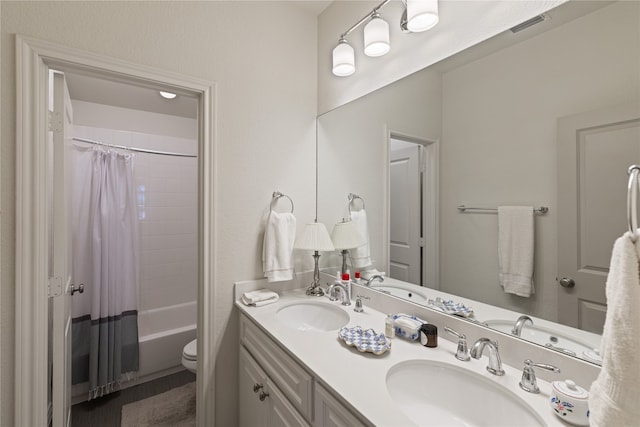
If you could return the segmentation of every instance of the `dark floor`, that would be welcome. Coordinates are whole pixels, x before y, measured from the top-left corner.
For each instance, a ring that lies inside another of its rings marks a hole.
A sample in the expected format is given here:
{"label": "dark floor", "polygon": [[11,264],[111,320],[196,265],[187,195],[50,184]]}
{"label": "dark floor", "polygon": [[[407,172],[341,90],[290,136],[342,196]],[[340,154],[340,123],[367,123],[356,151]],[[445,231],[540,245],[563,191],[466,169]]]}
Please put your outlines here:
{"label": "dark floor", "polygon": [[120,427],[121,417],[121,408],[126,404],[147,398],[154,395],[162,393],[176,387],[183,385],[196,379],[195,374],[188,371],[184,371],[174,374],[116,392],[100,398],[77,404],[72,406],[72,427]]}

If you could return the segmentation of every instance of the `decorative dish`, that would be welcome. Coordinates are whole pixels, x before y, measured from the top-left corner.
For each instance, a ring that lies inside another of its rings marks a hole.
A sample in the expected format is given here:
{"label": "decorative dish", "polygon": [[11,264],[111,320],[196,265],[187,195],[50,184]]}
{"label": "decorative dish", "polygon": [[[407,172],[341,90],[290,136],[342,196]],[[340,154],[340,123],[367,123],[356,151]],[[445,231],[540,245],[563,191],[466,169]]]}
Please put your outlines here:
{"label": "decorative dish", "polygon": [[382,334],[378,334],[372,329],[363,330],[360,326],[350,328],[344,327],[339,330],[338,337],[347,345],[356,347],[361,352],[370,352],[377,355],[385,353],[391,346],[391,342]]}

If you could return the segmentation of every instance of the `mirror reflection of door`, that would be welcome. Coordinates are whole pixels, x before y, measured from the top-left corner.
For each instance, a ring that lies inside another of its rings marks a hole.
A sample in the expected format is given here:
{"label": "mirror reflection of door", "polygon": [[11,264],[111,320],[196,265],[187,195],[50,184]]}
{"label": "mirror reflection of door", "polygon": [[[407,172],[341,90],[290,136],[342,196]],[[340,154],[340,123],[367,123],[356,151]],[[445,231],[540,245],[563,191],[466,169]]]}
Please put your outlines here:
{"label": "mirror reflection of door", "polygon": [[599,110],[562,118],[558,122],[558,315],[561,323],[596,333],[602,333],[606,310],[605,285],[614,241],[626,231],[627,170],[630,165],[640,163],[640,105],[634,104]]}
{"label": "mirror reflection of door", "polygon": [[415,284],[422,285],[422,245],[423,229],[421,208],[422,204],[422,174],[421,161],[423,149],[422,145],[391,138],[390,143],[390,221],[389,238],[390,252],[389,277]]}

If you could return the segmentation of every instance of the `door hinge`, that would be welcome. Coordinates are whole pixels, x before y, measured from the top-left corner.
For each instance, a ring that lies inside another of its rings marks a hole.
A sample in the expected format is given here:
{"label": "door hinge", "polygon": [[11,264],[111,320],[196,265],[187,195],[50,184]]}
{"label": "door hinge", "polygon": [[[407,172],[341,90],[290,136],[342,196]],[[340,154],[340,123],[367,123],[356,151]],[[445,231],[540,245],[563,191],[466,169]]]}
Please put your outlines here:
{"label": "door hinge", "polygon": [[63,123],[62,114],[58,112],[48,110],[48,130],[54,132],[61,132],[63,129]]}
{"label": "door hinge", "polygon": [[48,282],[48,297],[55,297],[59,296],[63,294],[63,282],[62,278],[58,277],[49,277]]}
{"label": "door hinge", "polygon": [[418,241],[420,247],[424,247],[425,245],[425,239],[422,237],[420,237]]}

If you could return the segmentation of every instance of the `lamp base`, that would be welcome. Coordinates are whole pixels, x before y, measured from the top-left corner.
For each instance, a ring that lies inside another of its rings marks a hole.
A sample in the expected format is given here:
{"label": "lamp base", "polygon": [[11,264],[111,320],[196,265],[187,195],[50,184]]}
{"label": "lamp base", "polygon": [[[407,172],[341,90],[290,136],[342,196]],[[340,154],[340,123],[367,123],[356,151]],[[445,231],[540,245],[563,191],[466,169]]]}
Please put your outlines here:
{"label": "lamp base", "polygon": [[324,296],[324,291],[320,288],[319,267],[318,262],[320,255],[318,251],[315,251],[313,255],[315,267],[314,265],[314,279],[310,286],[306,291],[306,295],[311,296]]}
{"label": "lamp base", "polygon": [[306,291],[306,295],[311,296],[322,296],[324,295],[324,291],[318,286],[320,285],[313,283]]}

